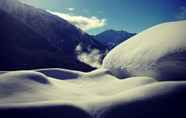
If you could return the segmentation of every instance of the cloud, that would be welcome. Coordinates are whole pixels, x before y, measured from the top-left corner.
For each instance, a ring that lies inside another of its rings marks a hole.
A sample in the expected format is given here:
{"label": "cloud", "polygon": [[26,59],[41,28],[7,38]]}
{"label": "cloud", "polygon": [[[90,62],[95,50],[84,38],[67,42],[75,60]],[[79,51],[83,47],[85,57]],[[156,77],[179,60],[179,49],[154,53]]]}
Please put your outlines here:
{"label": "cloud", "polygon": [[91,66],[96,68],[100,68],[101,66],[101,59],[103,55],[101,54],[99,50],[95,49],[90,49],[91,51],[89,53],[85,52],[82,51],[82,47],[80,43],[76,48],[76,52],[77,56],[80,61],[85,63]]}
{"label": "cloud", "polygon": [[180,8],[179,12],[176,17],[178,20],[185,20],[186,18],[186,7],[185,6],[183,6],[181,7]]}
{"label": "cloud", "polygon": [[103,27],[106,25],[106,19],[100,19],[94,16],[90,17],[80,16],[69,14],[68,13],[56,12],[48,10],[47,11],[62,18],[70,22],[81,29],[85,31],[93,29],[95,29]]}
{"label": "cloud", "polygon": [[74,8],[67,8],[68,11],[74,11],[76,9]]}

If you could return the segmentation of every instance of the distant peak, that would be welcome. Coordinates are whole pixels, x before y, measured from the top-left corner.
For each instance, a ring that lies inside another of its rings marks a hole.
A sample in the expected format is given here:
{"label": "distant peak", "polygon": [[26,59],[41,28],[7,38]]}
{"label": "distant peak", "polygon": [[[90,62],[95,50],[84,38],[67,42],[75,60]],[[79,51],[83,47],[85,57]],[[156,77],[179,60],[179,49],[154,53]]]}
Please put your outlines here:
{"label": "distant peak", "polygon": [[96,35],[107,34],[118,34],[116,35],[121,34],[134,34],[127,31],[121,30],[119,30],[109,29],[105,31],[98,34]]}

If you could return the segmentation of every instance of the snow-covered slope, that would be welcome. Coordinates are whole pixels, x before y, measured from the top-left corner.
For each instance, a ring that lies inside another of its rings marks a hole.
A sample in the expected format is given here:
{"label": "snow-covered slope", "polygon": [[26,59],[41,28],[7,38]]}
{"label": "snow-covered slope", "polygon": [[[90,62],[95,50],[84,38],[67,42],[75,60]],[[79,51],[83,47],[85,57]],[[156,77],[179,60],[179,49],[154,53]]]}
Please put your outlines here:
{"label": "snow-covered slope", "polygon": [[110,49],[114,48],[116,46],[122,42],[135,35],[135,33],[131,33],[124,31],[108,30],[105,31],[101,33],[96,35],[94,38]]}
{"label": "snow-covered slope", "polygon": [[108,54],[104,60],[103,64],[103,68],[105,68],[109,70],[112,74],[118,77],[123,78],[127,76],[148,76],[153,77],[159,80],[186,80],[186,29],[185,31],[186,25],[186,21],[179,21],[177,22],[173,22],[165,23],[155,26],[144,31],[126,41],[115,48]]}
{"label": "snow-covered slope", "polygon": [[[73,53],[73,49],[75,49],[78,44],[76,44],[81,42],[81,43],[95,47],[96,47],[94,40],[89,37],[88,34],[87,34],[65,20],[54,15],[53,15],[46,11],[32,6],[21,3],[19,0],[1,0],[0,3],[0,10],[2,10],[15,18],[20,21],[27,25],[28,27],[32,29],[44,38],[46,38],[54,47],[60,49],[58,50],[72,51]],[[65,47],[72,48],[72,50],[68,49]]]}
{"label": "snow-covered slope", "polygon": [[[77,28],[65,20],[49,13],[47,11],[24,4],[16,0],[0,0],[0,13],[1,17],[0,22],[0,47],[1,51],[0,56],[2,61],[0,63],[0,70],[6,70],[27,69],[44,68],[59,67],[77,70],[86,71],[90,71],[94,69],[91,65],[86,64],[79,59],[79,55],[85,53],[88,57],[92,50],[97,50],[100,56],[105,50],[104,46],[103,46],[86,33]],[[81,46],[81,50],[80,53],[75,49],[79,46]]]}
{"label": "snow-covered slope", "polygon": [[[108,74],[106,70],[98,70],[94,72],[86,73],[61,69],[45,69],[43,70],[21,71],[8,72],[4,72],[0,74],[0,114],[6,118],[15,117],[23,118],[24,117],[33,118],[37,117],[38,118],[56,118],[60,117],[67,118],[73,118],[75,117],[82,118],[135,118],[138,116],[142,116],[144,118],[162,118],[170,116],[174,116],[185,115],[183,108],[185,105],[186,93],[186,82],[159,82],[152,78],[146,77],[136,77],[120,80],[113,76]],[[69,80],[65,79],[69,78]],[[167,114],[167,110],[169,111]]]}

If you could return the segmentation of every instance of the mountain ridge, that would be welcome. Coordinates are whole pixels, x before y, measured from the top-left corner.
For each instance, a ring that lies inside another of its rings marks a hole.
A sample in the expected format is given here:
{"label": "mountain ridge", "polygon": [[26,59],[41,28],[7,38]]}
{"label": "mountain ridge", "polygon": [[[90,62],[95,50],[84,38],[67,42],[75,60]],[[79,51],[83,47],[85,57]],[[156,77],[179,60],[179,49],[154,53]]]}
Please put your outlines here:
{"label": "mountain ridge", "polygon": [[108,30],[107,30],[98,34],[94,36],[94,38],[106,46],[110,49],[114,48],[116,46],[122,42],[135,35],[137,34],[135,33],[130,33],[126,31],[122,30],[118,30],[110,29]]}
{"label": "mountain ridge", "polygon": [[[2,31],[5,27],[7,31],[12,33],[6,34],[0,33],[2,40],[8,39],[10,34],[16,37],[11,38],[10,42],[3,46],[2,47],[2,54],[8,51],[12,51],[12,54],[16,54],[15,50],[13,50],[13,47],[18,47],[20,42],[11,42],[17,40],[21,40],[21,52],[19,49],[19,54],[25,58],[25,64],[21,62],[17,64],[14,63],[20,62],[16,59],[12,59],[10,55],[0,55],[3,57],[7,64],[4,69],[12,70],[17,69],[33,69],[27,65],[38,65],[37,69],[38,68],[61,67],[65,68],[85,71],[89,71],[93,69],[92,67],[78,60],[76,52],[76,47],[81,44],[82,48],[82,52],[90,53],[92,49],[96,49],[104,52],[104,48],[101,44],[97,43],[94,39],[87,34],[66,21],[66,20],[60,18],[47,12],[47,11],[24,4],[16,0],[2,0],[0,3],[0,10],[3,14],[2,17],[7,18],[2,22],[1,27]],[[27,40],[26,38],[20,34],[30,35],[31,34],[41,39],[37,39],[44,43],[38,43],[35,39],[35,46],[41,46],[45,45],[45,47],[40,55],[35,50],[30,58],[34,56],[35,59],[29,59],[29,56],[24,56],[23,52],[26,52],[30,44],[26,41],[30,41],[34,38],[29,36]],[[15,24],[17,23],[12,24],[7,23],[9,18],[18,23],[19,25]],[[12,44],[12,50],[4,47],[10,47],[9,44]],[[7,28],[11,26],[14,31],[9,28]],[[12,68],[8,64],[12,64]],[[18,34],[18,37],[15,36]],[[41,64],[37,64],[40,62]],[[82,64],[82,69],[81,67]]]}

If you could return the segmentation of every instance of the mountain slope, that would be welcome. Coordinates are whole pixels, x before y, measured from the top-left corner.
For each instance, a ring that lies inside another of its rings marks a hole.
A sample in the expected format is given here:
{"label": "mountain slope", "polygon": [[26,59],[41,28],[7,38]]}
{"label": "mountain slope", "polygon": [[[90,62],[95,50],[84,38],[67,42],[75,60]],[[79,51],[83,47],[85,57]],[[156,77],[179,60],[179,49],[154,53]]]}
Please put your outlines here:
{"label": "mountain slope", "polygon": [[21,22],[20,22],[6,13],[1,11],[0,12],[1,21],[0,24],[0,36],[1,40],[0,47],[0,60],[1,58],[0,65],[0,69],[2,70],[29,69],[37,68],[58,67],[63,67],[75,69],[83,69],[88,70],[92,68],[83,63],[79,62],[74,58],[70,57],[72,56],[65,55],[61,52],[58,51],[53,47],[51,45],[48,41],[26,26]]}
{"label": "mountain slope", "polygon": [[[3,64],[0,69],[13,70],[18,68],[21,69],[28,69],[38,67],[36,68],[55,67],[61,67],[65,68],[85,71],[89,71],[93,69],[93,68],[79,61],[77,55],[76,50],[77,46],[81,45],[82,52],[90,53],[92,49],[96,49],[100,51],[100,53],[104,52],[104,47],[100,44],[93,40],[90,36],[66,21],[43,10],[32,7],[21,3],[16,0],[0,0],[0,11],[2,16],[0,21],[1,23],[1,30],[0,36],[1,40],[6,41],[1,48],[2,53],[9,52],[17,58],[12,58],[11,55],[2,55],[6,63]],[[16,47],[19,47],[19,50],[16,50]],[[42,48],[42,50],[38,50],[38,48]],[[32,49],[27,49],[32,46]],[[20,58],[23,56],[25,58]],[[32,58],[34,55],[34,59]]]}
{"label": "mountain slope", "polygon": [[159,80],[186,80],[186,73],[185,75],[186,69],[186,30],[185,32],[186,25],[186,21],[179,21],[177,22],[164,23],[148,29],[131,38],[125,42],[121,44],[112,50],[105,58],[103,64],[104,68],[107,68],[112,74],[121,78],[125,78],[127,76],[148,76],[153,77]]}
{"label": "mountain slope", "polygon": [[135,35],[135,33],[131,33],[124,31],[108,30],[106,31],[105,31],[101,33],[96,35],[94,38],[106,46],[110,49],[114,48],[116,46],[129,38]]}

